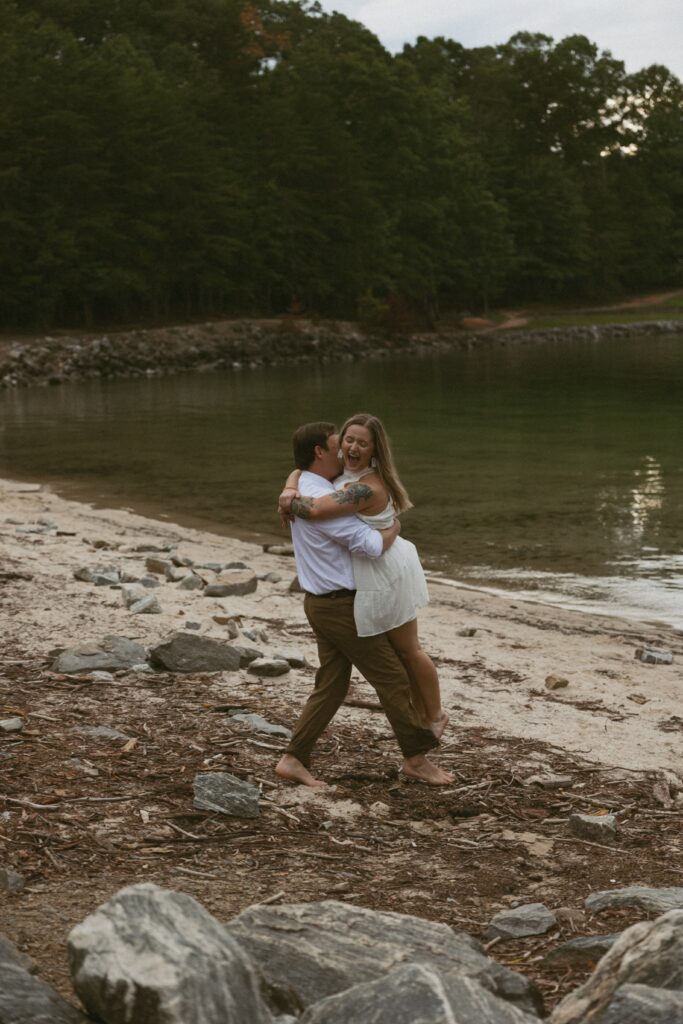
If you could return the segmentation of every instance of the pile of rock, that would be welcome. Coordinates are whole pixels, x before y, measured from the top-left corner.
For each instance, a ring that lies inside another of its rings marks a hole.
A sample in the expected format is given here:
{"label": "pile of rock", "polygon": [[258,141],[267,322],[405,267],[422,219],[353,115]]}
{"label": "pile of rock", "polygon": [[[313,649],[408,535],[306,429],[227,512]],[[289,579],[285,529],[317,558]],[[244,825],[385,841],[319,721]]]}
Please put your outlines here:
{"label": "pile of rock", "polygon": [[647,334],[680,333],[681,321],[646,321],[634,323],[579,326],[538,330],[463,331],[451,328],[427,333],[398,336],[369,334],[348,323],[315,323],[301,320],[289,322],[234,321],[112,333],[91,337],[49,336],[32,341],[17,341],[0,352],[0,388],[52,384],[94,378],[139,377],[200,370],[256,368],[263,365],[376,359],[398,352],[424,352],[472,348],[482,345],[558,342],[569,339],[637,336]]}
{"label": "pile of rock", "polygon": [[[542,998],[533,982],[488,958],[476,940],[447,926],[404,914],[379,912],[333,901],[276,907],[255,904],[224,926],[191,897],[146,883],[124,889],[73,929],[67,943],[72,982],[86,1012],[78,1011],[30,973],[31,965],[5,940],[0,939],[0,1020],[18,1024],[47,1020],[55,1024],[83,1024],[92,1019],[109,1024],[247,1024],[349,1024],[353,1022],[443,1024],[531,1024],[543,1014]],[[610,940],[610,946],[587,982],[560,1002],[548,1020],[552,1024],[679,1024],[683,1019],[683,909],[672,909],[654,921],[641,922]]]}

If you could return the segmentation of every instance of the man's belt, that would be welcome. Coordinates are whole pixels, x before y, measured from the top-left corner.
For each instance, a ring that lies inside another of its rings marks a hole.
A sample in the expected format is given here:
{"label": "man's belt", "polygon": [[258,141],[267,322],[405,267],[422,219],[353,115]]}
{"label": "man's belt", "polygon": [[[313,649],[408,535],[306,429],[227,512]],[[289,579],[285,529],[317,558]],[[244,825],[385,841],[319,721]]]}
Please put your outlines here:
{"label": "man's belt", "polygon": [[330,598],[351,596],[352,597],[356,595],[356,590],[342,588],[321,594],[309,594],[309,596],[319,598]]}

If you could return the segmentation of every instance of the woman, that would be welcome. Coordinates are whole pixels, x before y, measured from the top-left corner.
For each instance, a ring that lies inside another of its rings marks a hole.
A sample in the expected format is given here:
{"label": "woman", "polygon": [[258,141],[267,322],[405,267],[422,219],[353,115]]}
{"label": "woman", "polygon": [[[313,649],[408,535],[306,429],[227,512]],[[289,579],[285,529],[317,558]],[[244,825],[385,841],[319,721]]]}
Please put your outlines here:
{"label": "woman", "polygon": [[[424,725],[440,738],[449,719],[441,706],[439,680],[434,664],[419,644],[416,615],[417,608],[426,605],[429,599],[425,578],[415,546],[400,536],[378,560],[352,556],[356,589],[354,616],[359,637],[386,633],[404,665],[410,679],[412,700]],[[322,520],[355,513],[373,528],[382,529],[391,526],[396,516],[413,505],[397,474],[387,434],[381,419],[362,412],[347,419],[341,430],[339,458],[344,462],[344,471],[335,481],[335,493],[318,498],[300,497],[297,491],[300,470],[294,470],[289,476],[280,500],[280,511],[311,520]]]}

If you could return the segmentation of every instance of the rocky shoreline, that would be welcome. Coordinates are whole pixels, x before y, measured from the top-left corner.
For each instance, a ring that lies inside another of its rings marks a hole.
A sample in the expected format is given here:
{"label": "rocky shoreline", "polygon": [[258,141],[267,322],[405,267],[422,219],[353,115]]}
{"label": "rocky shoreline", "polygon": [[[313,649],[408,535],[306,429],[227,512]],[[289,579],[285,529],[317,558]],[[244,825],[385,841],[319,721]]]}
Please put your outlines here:
{"label": "rocky shoreline", "polygon": [[318,323],[303,320],[263,321],[241,320],[86,335],[60,335],[27,340],[9,340],[0,346],[0,388],[44,386],[84,380],[157,376],[191,371],[202,372],[230,369],[237,371],[267,366],[380,359],[399,353],[416,355],[523,344],[558,343],[570,340],[596,340],[682,333],[681,321],[667,320],[529,330],[521,328],[469,332],[456,329],[392,336],[363,332],[355,324],[330,322]]}

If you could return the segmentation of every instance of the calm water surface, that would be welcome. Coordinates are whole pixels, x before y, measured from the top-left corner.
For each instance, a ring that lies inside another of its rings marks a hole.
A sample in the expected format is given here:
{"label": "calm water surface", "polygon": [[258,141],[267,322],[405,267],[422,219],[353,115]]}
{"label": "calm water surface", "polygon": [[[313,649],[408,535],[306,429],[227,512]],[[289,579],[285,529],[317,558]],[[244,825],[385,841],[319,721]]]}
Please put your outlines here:
{"label": "calm water surface", "polygon": [[391,433],[399,467],[417,508],[403,517],[403,534],[416,542],[429,569],[464,582],[552,602],[683,625],[683,336],[510,348],[426,358],[407,357],[385,362],[256,370],[133,381],[96,382],[0,394],[0,474],[49,482],[65,495],[120,506],[230,534],[279,536],[274,501],[291,463],[289,437],[298,423],[321,418],[341,421],[347,414],[366,409],[383,416]]}

